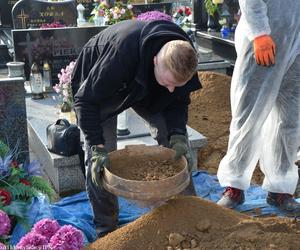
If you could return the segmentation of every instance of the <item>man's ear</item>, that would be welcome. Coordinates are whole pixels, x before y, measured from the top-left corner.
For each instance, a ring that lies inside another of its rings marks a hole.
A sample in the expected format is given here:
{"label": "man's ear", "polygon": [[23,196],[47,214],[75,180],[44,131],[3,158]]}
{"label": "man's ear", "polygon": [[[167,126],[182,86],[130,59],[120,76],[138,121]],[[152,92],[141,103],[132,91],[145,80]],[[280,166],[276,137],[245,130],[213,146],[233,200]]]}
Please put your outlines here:
{"label": "man's ear", "polygon": [[154,56],[153,61],[154,65],[158,64],[157,63],[157,56]]}

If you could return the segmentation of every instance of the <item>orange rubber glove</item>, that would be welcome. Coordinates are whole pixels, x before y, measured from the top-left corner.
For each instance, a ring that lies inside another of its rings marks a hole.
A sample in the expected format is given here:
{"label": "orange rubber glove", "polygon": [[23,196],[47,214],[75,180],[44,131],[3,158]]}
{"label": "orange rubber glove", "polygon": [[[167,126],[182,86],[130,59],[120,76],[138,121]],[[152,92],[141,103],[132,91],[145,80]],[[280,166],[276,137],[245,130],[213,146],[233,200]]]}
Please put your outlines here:
{"label": "orange rubber glove", "polygon": [[254,51],[256,62],[259,65],[266,66],[270,66],[274,64],[275,64],[275,48],[276,46],[271,36],[267,35],[263,35],[254,39],[253,44]]}

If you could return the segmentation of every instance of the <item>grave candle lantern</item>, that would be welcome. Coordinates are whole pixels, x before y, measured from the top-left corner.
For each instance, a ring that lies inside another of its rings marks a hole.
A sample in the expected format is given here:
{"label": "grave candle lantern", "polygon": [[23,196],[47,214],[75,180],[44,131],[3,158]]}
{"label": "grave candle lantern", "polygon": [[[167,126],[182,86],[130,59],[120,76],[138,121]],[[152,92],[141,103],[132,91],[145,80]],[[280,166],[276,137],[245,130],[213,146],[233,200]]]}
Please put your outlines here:
{"label": "grave candle lantern", "polygon": [[32,99],[42,99],[44,98],[43,89],[43,85],[42,76],[37,63],[34,62],[32,65],[31,69],[30,80],[30,84],[32,96]]}

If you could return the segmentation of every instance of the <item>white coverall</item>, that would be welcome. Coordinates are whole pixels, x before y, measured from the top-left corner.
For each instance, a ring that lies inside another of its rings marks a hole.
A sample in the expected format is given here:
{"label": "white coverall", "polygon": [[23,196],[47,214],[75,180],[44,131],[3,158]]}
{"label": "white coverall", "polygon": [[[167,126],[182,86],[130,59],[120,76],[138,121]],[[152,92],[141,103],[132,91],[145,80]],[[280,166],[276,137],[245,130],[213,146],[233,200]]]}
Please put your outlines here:
{"label": "white coverall", "polygon": [[[253,172],[258,160],[265,177],[262,188],[270,192],[293,194],[296,188],[298,177],[297,167],[295,164],[297,149],[299,145],[300,103],[300,0],[239,0],[242,15],[236,30],[235,44],[237,53],[237,58],[231,84],[231,101],[232,117],[228,149],[227,153],[221,162],[218,171],[218,178],[221,186],[228,186],[244,190],[249,187]],[[253,39],[264,34],[270,35],[276,44],[276,64],[271,67],[264,67],[256,64],[252,45]]]}

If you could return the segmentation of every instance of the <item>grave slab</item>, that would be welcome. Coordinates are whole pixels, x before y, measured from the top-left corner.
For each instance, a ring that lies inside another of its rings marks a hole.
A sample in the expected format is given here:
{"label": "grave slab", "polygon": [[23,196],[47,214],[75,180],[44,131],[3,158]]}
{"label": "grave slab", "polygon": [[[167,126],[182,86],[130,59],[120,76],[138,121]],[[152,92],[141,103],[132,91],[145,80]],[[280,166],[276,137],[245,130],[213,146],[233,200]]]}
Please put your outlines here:
{"label": "grave slab", "polygon": [[[56,121],[59,117],[59,109],[55,107],[56,103],[50,95],[49,97],[43,100],[33,100],[29,97],[26,98],[26,103],[28,118],[29,143],[30,147],[35,153],[40,161],[43,169],[51,181],[56,191],[60,194],[71,192],[78,190],[84,190],[84,178],[80,168],[78,155],[67,157],[54,154],[48,151],[47,146],[46,129],[47,125]],[[157,145],[157,143],[150,135],[149,131],[144,122],[133,110],[129,109],[128,112],[128,127],[131,133],[127,136],[118,136],[117,143],[117,148],[121,149],[128,145],[144,144],[147,145]],[[200,149],[206,145],[207,141],[205,137],[198,132],[189,127],[188,128],[188,132],[193,150],[194,158],[197,160],[197,154]],[[197,166],[197,161],[196,160],[194,167],[195,170]]]}

